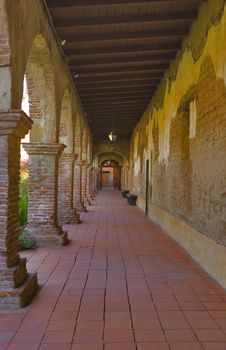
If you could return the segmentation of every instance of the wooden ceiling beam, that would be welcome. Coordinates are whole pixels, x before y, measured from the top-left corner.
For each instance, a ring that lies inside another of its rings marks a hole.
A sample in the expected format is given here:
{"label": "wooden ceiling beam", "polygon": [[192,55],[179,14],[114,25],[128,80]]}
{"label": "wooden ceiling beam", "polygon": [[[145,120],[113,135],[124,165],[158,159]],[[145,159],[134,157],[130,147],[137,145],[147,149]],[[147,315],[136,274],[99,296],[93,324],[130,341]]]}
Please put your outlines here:
{"label": "wooden ceiling beam", "polygon": [[162,12],[146,14],[121,16],[96,17],[79,17],[60,19],[56,19],[54,22],[55,27],[62,29],[70,27],[71,28],[90,27],[94,27],[118,25],[130,24],[149,23],[155,23],[160,24],[158,23],[175,22],[190,22],[194,19],[196,15],[196,11],[189,11],[185,12]]}
{"label": "wooden ceiling beam", "polygon": [[59,37],[64,40],[68,43],[77,43],[81,42],[82,44],[90,42],[106,42],[117,41],[128,40],[147,39],[170,38],[184,38],[188,33],[188,29],[183,27],[175,29],[170,29],[162,28],[161,30],[157,30],[138,32],[130,32],[112,33],[86,34],[81,34],[63,33],[57,30]]}
{"label": "wooden ceiling beam", "polygon": [[109,100],[120,98],[118,99],[124,99],[129,97],[140,96],[146,96],[148,99],[149,94],[151,94],[151,92],[149,91],[143,91],[139,92],[135,91],[136,92],[130,92],[123,94],[121,92],[119,93],[112,94],[109,96],[96,95],[90,96],[80,96],[81,100],[86,101],[95,101],[99,100],[102,101],[106,99],[106,100],[110,99]]}
{"label": "wooden ceiling beam", "polygon": [[[132,112],[136,113],[139,112],[144,109],[145,105],[146,104],[142,104],[137,106],[131,105],[133,106],[128,105],[124,105],[116,108],[111,105],[105,106],[107,107],[102,106],[101,108],[97,107],[91,107],[86,108],[85,112],[89,115],[95,114],[95,113],[99,114],[104,113],[121,113]],[[114,108],[114,112],[113,110]]]}
{"label": "wooden ceiling beam", "polygon": [[[130,121],[132,122],[137,121],[137,119],[142,115],[140,114],[132,115],[126,114],[128,115],[123,116],[123,118],[114,118],[114,119],[117,123],[119,125],[124,122],[126,121]],[[115,116],[110,116],[106,114],[105,117],[106,118],[99,119],[95,118],[89,119],[91,123],[93,123],[97,124],[97,125],[102,123],[107,124],[107,125],[112,123],[112,118]]]}
{"label": "wooden ceiling beam", "polygon": [[107,72],[113,68],[114,69],[118,69],[116,68],[123,69],[127,68],[143,67],[141,66],[152,68],[150,69],[155,69],[155,68],[159,69],[163,68],[164,69],[168,68],[170,61],[168,60],[160,61],[162,60],[156,61],[158,60],[154,61],[153,62],[149,60],[145,61],[128,62],[105,64],[96,64],[69,66],[70,70],[77,71],[79,74],[79,72],[94,71]]}
{"label": "wooden ceiling beam", "polygon": [[160,55],[155,55],[155,57],[147,56],[140,56],[120,57],[113,58],[99,59],[94,59],[84,60],[80,60],[72,59],[74,60],[69,60],[69,68],[76,69],[77,67],[90,66],[96,66],[100,65],[105,66],[109,64],[131,64],[140,62],[140,63],[144,62],[157,63],[165,63],[175,58],[175,54],[163,54],[165,55],[158,54]]}
{"label": "wooden ceiling beam", "polygon": [[68,56],[82,56],[86,55],[90,58],[90,55],[94,55],[117,54],[125,54],[131,53],[135,54],[140,51],[145,52],[150,52],[154,53],[165,52],[177,51],[180,47],[181,43],[181,41],[175,40],[168,40],[164,43],[152,43],[154,44],[147,43],[147,45],[140,45],[138,44],[135,46],[128,45],[118,46],[113,45],[109,47],[96,47],[87,48],[83,47],[79,48],[67,47],[70,46],[66,43],[64,47],[64,51],[67,57]]}
{"label": "wooden ceiling beam", "polygon": [[100,68],[102,67],[94,68],[90,68],[84,67],[75,69],[71,69],[72,73],[74,72],[75,73],[84,76],[91,76],[91,74],[100,74],[102,75],[106,73],[110,74],[115,73],[122,73],[126,74],[129,72],[133,74],[133,73],[149,71],[150,72],[159,72],[163,73],[169,66],[169,63],[159,63],[161,64],[152,65],[154,64],[149,64],[138,66],[125,66],[121,67],[115,66],[105,68],[107,67]]}
{"label": "wooden ceiling beam", "polygon": [[[117,99],[113,102],[121,102],[123,104],[131,104],[135,103],[137,104],[144,103],[148,104],[150,100],[150,98],[148,97],[142,97],[138,96],[136,97],[137,98],[133,97],[126,99],[124,97],[124,101],[119,101],[119,99]],[[97,101],[92,101],[91,104],[92,107],[99,106],[107,106],[105,105],[111,103],[114,101],[104,100],[101,100]],[[84,101],[83,106],[84,106],[84,110],[86,110],[87,102]],[[90,100],[89,102],[89,107],[90,105]]]}
{"label": "wooden ceiling beam", "polygon": [[94,93],[79,94],[79,96],[82,100],[84,99],[88,100],[93,99],[101,99],[105,98],[112,97],[112,98],[116,96],[123,97],[128,95],[137,94],[137,95],[144,94],[153,94],[154,90],[148,89],[144,89],[138,90],[134,89],[132,90],[124,91],[120,91],[101,93],[98,94],[94,92]]}
{"label": "wooden ceiling beam", "polygon": [[141,81],[147,81],[151,83],[157,83],[161,80],[162,76],[161,74],[156,75],[153,76],[149,74],[134,74],[133,76],[129,76],[121,74],[120,76],[116,77],[109,76],[105,76],[104,78],[100,77],[100,78],[96,77],[92,79],[88,78],[83,78],[83,76],[79,76],[78,79],[74,79],[74,80],[76,87],[85,86],[89,85],[92,86],[92,84],[99,85],[106,84],[129,83],[133,83]]}
{"label": "wooden ceiling beam", "polygon": [[108,84],[97,85],[93,84],[87,85],[80,85],[82,86],[77,85],[77,90],[78,94],[85,92],[93,92],[93,91],[102,93],[101,92],[101,91],[105,92],[106,91],[113,91],[116,89],[131,89],[143,87],[156,87],[157,84],[156,83],[152,83],[148,81],[141,81],[137,82],[131,82],[131,84],[127,84],[124,82],[120,83]]}
{"label": "wooden ceiling beam", "polygon": [[121,0],[67,0],[46,0],[47,4],[49,8],[60,8],[73,7],[75,8],[82,7],[80,8],[91,7],[122,6],[142,5],[153,4],[159,5],[160,4],[169,4],[167,3],[176,4],[180,4],[181,2],[185,4],[194,3],[200,4],[200,0],[126,0],[122,2]]}
{"label": "wooden ceiling beam", "polygon": [[[137,121],[137,119],[144,113],[142,113],[134,115],[128,114],[121,116],[121,118],[114,118],[114,115],[109,115],[107,114],[103,115],[102,120],[100,117],[99,119],[95,117],[91,118],[89,118],[89,120],[91,124],[94,123],[98,125],[98,123],[102,123],[107,124],[113,121],[111,120],[113,119],[119,121],[117,122],[128,121]],[[105,119],[108,118],[108,120]]]}

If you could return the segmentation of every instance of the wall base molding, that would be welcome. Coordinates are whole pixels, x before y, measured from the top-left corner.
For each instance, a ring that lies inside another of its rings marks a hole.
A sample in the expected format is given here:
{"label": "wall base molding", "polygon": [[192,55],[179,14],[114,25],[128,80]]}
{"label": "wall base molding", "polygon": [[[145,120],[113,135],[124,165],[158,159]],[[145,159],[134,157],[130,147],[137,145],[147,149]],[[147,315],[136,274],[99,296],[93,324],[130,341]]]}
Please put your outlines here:
{"label": "wall base molding", "polygon": [[183,248],[184,248],[187,253],[214,279],[223,287],[226,288],[226,247],[222,246],[212,239],[202,234],[198,231],[186,223],[167,212],[151,204],[149,212],[149,218],[159,225],[165,232]]}

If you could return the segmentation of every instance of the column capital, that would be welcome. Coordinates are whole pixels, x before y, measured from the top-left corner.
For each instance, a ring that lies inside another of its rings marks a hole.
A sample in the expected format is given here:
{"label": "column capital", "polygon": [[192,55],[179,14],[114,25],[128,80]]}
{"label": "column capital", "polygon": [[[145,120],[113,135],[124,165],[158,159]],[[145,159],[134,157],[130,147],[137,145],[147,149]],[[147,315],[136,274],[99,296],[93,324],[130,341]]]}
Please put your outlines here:
{"label": "column capital", "polygon": [[86,161],[80,159],[76,159],[75,164],[77,166],[81,166],[85,165]]}
{"label": "column capital", "polygon": [[28,154],[44,154],[51,155],[49,154],[56,155],[61,155],[63,151],[66,147],[64,144],[56,143],[44,143],[37,142],[33,142],[29,143],[21,143]]}
{"label": "column capital", "polygon": [[61,162],[62,161],[73,162],[77,160],[78,158],[78,154],[76,153],[69,153],[63,152],[60,157]]}
{"label": "column capital", "polygon": [[22,138],[26,135],[31,128],[33,122],[32,121],[22,110],[12,110],[9,112],[0,112],[0,135],[13,135]]}

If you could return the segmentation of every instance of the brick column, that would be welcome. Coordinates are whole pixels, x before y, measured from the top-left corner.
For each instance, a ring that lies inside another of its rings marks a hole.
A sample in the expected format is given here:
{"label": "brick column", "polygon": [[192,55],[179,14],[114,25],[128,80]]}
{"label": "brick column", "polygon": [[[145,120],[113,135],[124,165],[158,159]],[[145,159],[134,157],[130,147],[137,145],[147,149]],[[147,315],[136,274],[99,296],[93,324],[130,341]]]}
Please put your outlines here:
{"label": "brick column", "polygon": [[99,180],[99,173],[98,169],[95,168],[94,171],[94,184],[95,192],[98,193],[99,189],[98,178]]}
{"label": "brick column", "polygon": [[82,201],[86,204],[90,205],[91,204],[88,198],[87,197],[87,165],[86,161],[82,161],[81,172],[81,195]]}
{"label": "brick column", "polygon": [[65,147],[63,144],[53,143],[27,143],[23,145],[29,156],[28,166],[29,172],[28,208],[28,223],[25,230],[28,237],[34,240],[38,247],[45,246],[60,245],[64,245],[68,242],[67,233],[62,231],[62,227],[58,225],[57,218],[57,202],[58,196],[57,192],[58,186],[58,175],[59,157]]}
{"label": "brick column", "polygon": [[18,308],[27,305],[37,289],[37,278],[36,274],[32,275],[28,275],[26,268],[26,259],[21,259],[19,255],[18,239],[19,233],[18,227],[19,219],[18,209],[19,193],[20,149],[20,141],[28,132],[31,127],[32,121],[21,111],[13,111],[10,113],[0,113],[0,310]]}
{"label": "brick column", "polygon": [[81,189],[82,177],[82,169],[83,161],[79,160],[76,160],[74,166],[74,171],[73,198],[73,207],[79,212],[86,212],[87,210],[82,199]]}
{"label": "brick column", "polygon": [[96,195],[98,192],[98,182],[97,184],[98,180],[98,171],[95,167],[94,170],[94,181],[93,179],[94,183],[94,189]]}
{"label": "brick column", "polygon": [[60,157],[59,162],[59,166],[58,189],[58,222],[62,225],[67,224],[80,223],[80,216],[73,207],[73,181],[74,165],[76,158],[77,160],[78,155],[73,153],[64,153]]}
{"label": "brick column", "polygon": [[91,204],[91,200],[93,200],[93,197],[91,189],[91,171],[92,167],[91,165],[87,165],[87,174],[86,189],[86,198],[89,204]]}
{"label": "brick column", "polygon": [[93,199],[96,195],[95,186],[95,169],[96,168],[92,167],[90,173],[90,179],[91,187],[90,189],[92,197]]}

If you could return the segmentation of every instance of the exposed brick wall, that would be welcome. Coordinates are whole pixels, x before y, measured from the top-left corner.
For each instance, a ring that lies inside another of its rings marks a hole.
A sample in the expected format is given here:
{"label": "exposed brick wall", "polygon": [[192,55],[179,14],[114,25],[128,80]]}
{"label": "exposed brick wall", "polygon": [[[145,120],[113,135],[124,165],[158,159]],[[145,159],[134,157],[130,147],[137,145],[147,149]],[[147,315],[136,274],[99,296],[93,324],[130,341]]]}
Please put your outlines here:
{"label": "exposed brick wall", "polygon": [[58,189],[58,221],[61,225],[66,224],[75,223],[79,223],[80,219],[78,214],[77,214],[75,209],[73,209],[73,176],[74,164],[76,157],[76,155],[72,153],[64,153],[60,157],[59,162],[59,166]]}
{"label": "exposed brick wall", "polygon": [[[19,253],[18,241],[19,231],[18,224],[19,218],[18,211],[19,189],[20,148],[20,139],[27,133],[31,126],[31,120],[24,114],[20,112],[16,113],[0,114],[0,167],[1,171],[0,182],[0,309],[16,308],[26,304],[33,295],[37,287],[37,279],[35,274],[29,280],[26,268],[26,260],[20,258]],[[25,298],[21,295],[25,293]]]}
{"label": "exposed brick wall", "polygon": [[28,236],[35,240],[38,246],[43,246],[63,244],[67,243],[67,238],[65,234],[63,234],[62,229],[58,224],[57,208],[58,192],[58,174],[59,168],[58,159],[64,148],[63,144],[51,143],[46,144],[44,143],[27,143],[29,144],[24,144],[24,146],[29,155],[29,160],[28,164],[29,174],[28,205],[28,223],[26,227],[26,232]]}
{"label": "exposed brick wall", "polygon": [[83,200],[82,199],[81,187],[82,177],[82,164],[84,163],[79,160],[78,159],[75,163],[74,168],[74,179],[73,198],[73,207],[78,211],[86,211]]}
{"label": "exposed brick wall", "polygon": [[197,124],[195,137],[189,139],[189,111],[178,112],[176,118],[172,120],[171,124],[170,139],[170,155],[168,160],[168,164],[159,164],[156,160],[153,165],[153,204],[161,208],[182,219],[201,232],[226,245],[226,229],[225,206],[226,180],[225,182],[226,166],[225,158],[226,142],[226,89],[223,80],[217,79],[210,58],[206,58],[202,65],[200,75],[197,86]]}
{"label": "exposed brick wall", "polygon": [[31,48],[27,63],[25,75],[26,75],[27,86],[29,105],[29,115],[34,122],[34,125],[31,131],[31,141],[56,141],[56,117],[55,94],[55,83],[54,68],[51,61],[50,53],[44,39],[41,35],[37,35]]}
{"label": "exposed brick wall", "polygon": [[3,35],[4,34],[0,35],[0,66],[4,66],[9,65],[10,61],[10,49],[8,36],[7,34]]}

